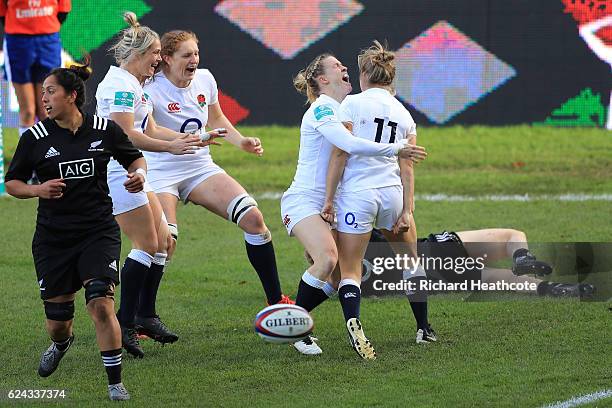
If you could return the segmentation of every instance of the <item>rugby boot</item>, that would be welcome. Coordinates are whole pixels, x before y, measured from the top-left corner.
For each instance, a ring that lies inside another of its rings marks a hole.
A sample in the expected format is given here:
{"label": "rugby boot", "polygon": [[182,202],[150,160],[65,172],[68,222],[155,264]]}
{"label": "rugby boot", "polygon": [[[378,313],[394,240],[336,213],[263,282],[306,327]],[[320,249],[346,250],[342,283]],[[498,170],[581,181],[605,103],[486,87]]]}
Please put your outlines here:
{"label": "rugby boot", "polygon": [[169,330],[165,324],[160,319],[158,315],[150,317],[144,317],[136,316],[135,321],[135,325],[137,330],[140,335],[145,335],[153,340],[163,344],[176,342],[179,338],[178,335]]}
{"label": "rugby boot", "polygon": [[49,347],[43,354],[41,358],[38,370],[38,374],[42,377],[47,377],[53,373],[57,368],[61,360],[66,353],[70,347],[74,340],[74,334],[68,338],[68,343],[64,350],[60,350],[54,341]]}
{"label": "rugby boot", "polygon": [[526,249],[520,249],[514,252],[512,270],[513,274],[519,276],[527,274],[534,274],[538,276],[542,276],[550,274],[552,271],[552,267],[547,263],[537,260],[533,254]]}
{"label": "rugby boot", "polygon": [[122,344],[123,348],[131,355],[136,358],[144,358],[144,352],[142,348],[139,343],[137,330],[134,328],[130,328],[121,326],[121,330]]}
{"label": "rugby boot", "polygon": [[318,339],[310,335],[305,338],[299,341],[295,342],[292,346],[298,351],[303,354],[308,355],[317,355],[322,354],[322,350],[316,342]]}
{"label": "rugby boot", "polygon": [[346,323],[347,330],[349,335],[349,339],[352,347],[356,352],[362,359],[371,360],[376,359],[376,353],[373,347],[370,342],[366,337],[363,331],[361,323],[359,319],[355,318],[350,318]]}

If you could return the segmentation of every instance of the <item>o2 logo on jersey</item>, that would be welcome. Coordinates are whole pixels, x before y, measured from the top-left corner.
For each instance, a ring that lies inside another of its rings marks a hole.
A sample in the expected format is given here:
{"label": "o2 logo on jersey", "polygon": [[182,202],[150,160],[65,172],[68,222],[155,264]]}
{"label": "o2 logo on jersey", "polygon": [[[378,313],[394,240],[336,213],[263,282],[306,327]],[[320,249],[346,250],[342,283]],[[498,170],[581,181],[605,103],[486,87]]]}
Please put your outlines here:
{"label": "o2 logo on jersey", "polygon": [[67,180],[68,179],[77,179],[90,177],[94,176],[94,158],[87,158],[89,159],[84,159],[66,162],[60,162],[59,165],[60,174],[60,178]]}
{"label": "o2 logo on jersey", "polygon": [[360,226],[359,225],[356,220],[355,214],[351,212],[347,212],[344,218],[345,223],[349,226],[351,226],[356,229]]}
{"label": "o2 logo on jersey", "polygon": [[177,113],[181,111],[180,104],[175,102],[171,102],[173,103],[169,103],[167,107],[168,107],[168,111],[171,113]]}
{"label": "o2 logo on jersey", "polygon": [[197,118],[188,118],[182,125],[180,129],[181,134],[182,133],[199,133],[199,131],[202,127],[202,122]]}

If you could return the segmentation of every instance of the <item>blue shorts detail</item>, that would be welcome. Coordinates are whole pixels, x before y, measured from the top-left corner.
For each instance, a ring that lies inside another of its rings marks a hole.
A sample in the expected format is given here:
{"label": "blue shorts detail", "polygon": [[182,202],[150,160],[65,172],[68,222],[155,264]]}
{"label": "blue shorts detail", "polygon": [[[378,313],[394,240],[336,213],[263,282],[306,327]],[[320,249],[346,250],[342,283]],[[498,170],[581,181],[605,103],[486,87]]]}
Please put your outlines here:
{"label": "blue shorts detail", "polygon": [[54,68],[61,66],[61,43],[59,33],[52,33],[54,34],[33,35],[5,34],[4,41],[5,60],[4,69],[5,77],[8,81],[19,84],[43,82],[46,75]]}

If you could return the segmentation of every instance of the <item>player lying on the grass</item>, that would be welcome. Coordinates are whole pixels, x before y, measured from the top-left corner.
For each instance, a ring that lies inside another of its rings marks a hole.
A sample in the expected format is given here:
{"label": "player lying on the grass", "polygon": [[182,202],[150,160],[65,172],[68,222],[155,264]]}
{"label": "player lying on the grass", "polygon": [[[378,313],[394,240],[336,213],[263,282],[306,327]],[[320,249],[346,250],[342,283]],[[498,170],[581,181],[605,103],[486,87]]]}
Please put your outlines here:
{"label": "player lying on the grass", "polygon": [[[321,214],[329,223],[334,221],[334,199],[338,185],[341,179],[341,188],[336,200],[340,279],[338,291],[352,347],[363,359],[376,359],[376,354],[372,345],[363,332],[360,316],[362,261],[365,254],[373,227],[380,228],[398,254],[404,254],[416,259],[416,228],[413,221],[414,203],[414,174],[411,160],[382,157],[367,157],[357,154],[350,154],[336,147],[332,153],[329,165],[325,203]],[[385,144],[407,139],[411,144],[416,144],[416,125],[409,112],[394,96],[393,83],[395,76],[395,55],[383,47],[377,40],[373,46],[361,52],[358,58],[361,93],[347,96],[342,102],[339,109],[339,120],[358,138]],[[417,324],[417,343],[435,341],[436,337],[427,320],[427,300],[425,292],[420,290],[409,295],[411,305]],[[405,271],[406,279],[416,281],[425,278],[425,272],[421,267]]]}
{"label": "player lying on the grass", "polygon": [[[131,241],[132,248],[121,270],[121,297],[118,317],[121,325],[123,346],[131,355],[142,358],[144,354],[137,337],[137,330],[162,343],[171,343],[178,340],[178,336],[167,328],[156,313],[156,297],[172,242],[160,202],[149,185],[145,183],[144,191],[129,194],[121,187],[126,178],[126,172],[114,159],[108,165],[108,183],[113,203],[113,213],[121,229]],[[151,100],[142,88],[145,81],[152,77],[159,62],[161,47],[158,34],[149,28],[139,24],[134,13],[126,12],[123,17],[130,26],[122,31],[116,43],[111,48],[118,66],[111,66],[96,92],[97,112],[101,117],[109,118],[118,123],[138,149],[147,151],[168,152],[175,155],[193,154],[198,148],[210,143],[216,143],[209,140],[203,143],[198,136],[175,132],[157,125],[151,115]],[[142,166],[142,175],[146,176],[146,166]]]}
{"label": "player lying on the grass", "polygon": [[[32,251],[46,317],[46,328],[53,342],[42,356],[38,372],[40,376],[46,377],[53,373],[74,340],[73,327],[75,293],[84,286],[87,310],[95,326],[97,342],[108,377],[108,391],[111,400],[129,400],[129,395],[121,381],[121,332],[114,310],[114,290],[119,281],[118,268],[121,246],[120,230],[112,215],[112,204],[106,180],[106,167],[112,155],[128,173],[121,187],[131,193],[142,191],[145,177],[138,171],[146,166],[145,160],[118,125],[109,120],[82,113],[81,108],[85,99],[85,81],[89,76],[86,64],[68,69],[56,68],[43,80],[42,101],[49,117],[30,128],[21,137],[6,177],[6,186],[8,193],[18,198],[39,198],[38,213]],[[41,185],[27,185],[33,170],[37,173]]]}
{"label": "player lying on the grass", "polygon": [[[174,239],[178,239],[177,206],[179,199],[197,204],[234,223],[243,230],[247,255],[263,286],[268,304],[294,303],[289,297],[282,294],[277,269],[276,259],[271,234],[255,201],[240,184],[213,161],[208,146],[192,155],[178,156],[163,152],[145,152],[148,168],[148,181],[160,200]],[[178,132],[187,132],[205,136],[205,127],[227,129],[225,139],[245,152],[261,156],[264,150],[258,138],[244,137],[234,128],[221,109],[218,99],[217,83],[208,69],[198,69],[200,60],[197,36],[191,31],[172,31],[163,35],[161,41],[161,71],[156,74],[153,80],[146,84],[144,90],[150,95],[155,121],[160,125]]]}
{"label": "player lying on the grass", "polygon": [[[327,168],[332,148],[335,145],[352,154],[375,156],[400,157],[413,160],[420,160],[426,155],[423,148],[402,143],[382,144],[354,137],[339,121],[336,113],[340,103],[352,89],[346,67],[331,54],[320,54],[294,78],[294,87],[301,93],[306,95],[311,105],[304,115],[301,124],[299,158],[294,180],[281,199],[281,217],[289,235],[295,235],[313,259],[313,265],[305,271],[299,283],[296,304],[311,311],[336,292],[327,281],[336,266],[338,257],[333,234],[328,223],[321,218],[320,213],[324,203]],[[297,350],[305,354],[321,354],[321,350],[312,336],[294,344]]]}
{"label": "player lying on the grass", "polygon": [[[429,279],[440,279],[451,282],[470,281],[480,281],[490,283],[501,281],[512,283],[528,282],[538,284],[535,293],[542,296],[565,297],[588,297],[594,294],[595,288],[593,284],[579,283],[563,283],[544,280],[543,277],[552,273],[552,268],[548,263],[537,260],[528,247],[527,238],[524,232],[513,229],[496,228],[466,231],[433,233],[424,238],[420,238],[418,244],[418,253],[429,257],[446,258],[463,258],[467,257],[484,259],[485,269],[473,268],[459,275],[452,271],[442,270],[434,270],[425,268]],[[489,265],[504,259],[509,259],[513,262],[511,269],[494,268]],[[371,242],[387,242],[385,237],[378,231],[374,231]],[[526,276],[532,274],[536,276]]]}

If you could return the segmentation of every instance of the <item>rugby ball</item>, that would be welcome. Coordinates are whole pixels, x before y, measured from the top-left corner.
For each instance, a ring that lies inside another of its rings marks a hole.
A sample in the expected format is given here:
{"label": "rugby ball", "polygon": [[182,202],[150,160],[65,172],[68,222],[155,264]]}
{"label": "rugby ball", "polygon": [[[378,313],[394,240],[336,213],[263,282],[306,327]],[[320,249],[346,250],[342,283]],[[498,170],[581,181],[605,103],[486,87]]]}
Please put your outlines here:
{"label": "rugby ball", "polygon": [[313,320],[309,313],[303,308],[297,305],[281,304],[276,304],[267,307],[262,310],[255,316],[254,327],[257,334],[266,341],[272,343],[293,343],[306,337],[313,331]]}

